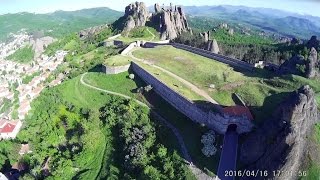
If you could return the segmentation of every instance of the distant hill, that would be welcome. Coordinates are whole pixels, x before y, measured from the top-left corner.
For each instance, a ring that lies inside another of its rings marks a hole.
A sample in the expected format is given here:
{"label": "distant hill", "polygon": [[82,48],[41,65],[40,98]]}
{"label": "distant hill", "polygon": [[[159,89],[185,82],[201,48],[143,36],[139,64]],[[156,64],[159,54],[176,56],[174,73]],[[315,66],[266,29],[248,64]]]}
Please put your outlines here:
{"label": "distant hill", "polygon": [[305,39],[309,39],[312,35],[316,35],[320,36],[320,17],[313,16],[307,15],[302,15],[295,13],[274,9],[264,8],[255,8],[240,6],[220,5],[222,6],[184,6],[184,11],[190,16],[204,16],[213,18],[219,20],[223,20],[228,23],[241,23],[253,26],[261,29],[275,32],[284,35],[290,36],[294,36]]}
{"label": "distant hill", "polygon": [[124,13],[107,8],[103,7],[101,8],[84,9],[75,11],[57,11],[52,13],[44,14],[25,13],[27,12],[20,13],[0,15],[0,41],[4,40],[8,37],[9,33],[15,33],[22,29],[26,29],[30,33],[37,31],[42,31],[45,35],[49,35],[55,37],[60,37],[69,33],[81,30],[82,29],[102,24],[111,23],[120,17]]}

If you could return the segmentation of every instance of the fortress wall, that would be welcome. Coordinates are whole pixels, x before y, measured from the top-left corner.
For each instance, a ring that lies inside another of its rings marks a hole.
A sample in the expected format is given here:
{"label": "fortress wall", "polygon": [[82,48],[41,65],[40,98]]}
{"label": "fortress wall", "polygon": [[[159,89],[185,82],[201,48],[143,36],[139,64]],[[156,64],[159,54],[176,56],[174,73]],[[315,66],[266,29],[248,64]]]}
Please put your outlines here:
{"label": "fortress wall", "polygon": [[225,133],[227,129],[229,124],[237,124],[238,126],[237,130],[239,134],[240,133],[249,132],[252,127],[252,123],[247,118],[241,117],[234,117],[223,115],[218,113],[208,112],[203,110],[199,108],[192,102],[172,89],[156,78],[151,74],[135,63],[133,61],[131,64],[131,69],[142,79],[148,84],[152,86],[154,91],[174,107],[193,121],[197,123],[204,124],[218,133],[223,134]]}
{"label": "fortress wall", "polygon": [[130,69],[130,64],[123,66],[114,66],[116,67],[104,65],[103,66],[102,65],[103,69],[102,71],[107,74],[116,74],[121,73],[127,71],[128,71],[129,67]]}
{"label": "fortress wall", "polygon": [[211,59],[216,60],[229,65],[235,67],[247,70],[252,71],[254,70],[254,66],[251,64],[244,62],[243,61],[231,58],[221,55],[213,53],[209,51],[198,48],[193,47],[182,44],[175,43],[171,43],[172,46],[176,48],[181,49],[197,54]]}

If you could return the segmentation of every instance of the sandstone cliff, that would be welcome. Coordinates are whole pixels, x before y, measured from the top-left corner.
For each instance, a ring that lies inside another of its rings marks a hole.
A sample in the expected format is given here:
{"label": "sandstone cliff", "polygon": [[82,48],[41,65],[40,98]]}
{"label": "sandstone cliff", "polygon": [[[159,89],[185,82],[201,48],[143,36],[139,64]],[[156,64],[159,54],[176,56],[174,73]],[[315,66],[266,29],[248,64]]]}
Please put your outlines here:
{"label": "sandstone cliff", "polygon": [[[305,150],[310,144],[307,143],[314,125],[318,119],[318,114],[317,105],[315,99],[315,95],[312,89],[308,86],[303,86],[298,90],[291,93],[287,99],[281,104],[272,117],[254,132],[250,133],[243,144],[242,143],[240,158],[242,163],[246,164],[246,169],[252,169],[267,170],[269,173],[269,178],[280,179],[287,179],[289,174],[280,174],[280,176],[273,177],[272,170],[279,170],[289,172],[294,172],[290,178],[291,179],[297,179],[298,171],[301,170],[306,158],[311,153]],[[264,179],[261,176],[260,179]]]}

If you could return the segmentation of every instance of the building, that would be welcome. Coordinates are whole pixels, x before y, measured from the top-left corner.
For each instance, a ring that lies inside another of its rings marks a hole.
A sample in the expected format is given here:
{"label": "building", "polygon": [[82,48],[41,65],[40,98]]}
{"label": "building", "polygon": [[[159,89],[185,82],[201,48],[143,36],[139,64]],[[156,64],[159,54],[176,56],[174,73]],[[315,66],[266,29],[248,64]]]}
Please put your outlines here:
{"label": "building", "polygon": [[10,121],[3,119],[1,119],[0,122],[0,139],[14,139],[17,135],[22,125],[22,122],[20,120],[14,121]]}

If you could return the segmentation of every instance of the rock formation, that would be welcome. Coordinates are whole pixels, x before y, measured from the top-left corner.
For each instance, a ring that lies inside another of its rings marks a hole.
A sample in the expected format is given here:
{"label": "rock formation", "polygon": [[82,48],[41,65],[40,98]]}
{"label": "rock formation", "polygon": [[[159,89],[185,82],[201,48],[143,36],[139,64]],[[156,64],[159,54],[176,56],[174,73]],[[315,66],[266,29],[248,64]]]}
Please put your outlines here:
{"label": "rock formation", "polygon": [[279,68],[279,72],[282,74],[296,74],[298,75],[302,73],[298,68],[297,70],[298,65],[302,65],[303,66],[305,65],[305,61],[303,57],[304,56],[298,55],[294,55],[296,56],[293,56],[289,59],[284,62],[284,64],[283,62]]}
{"label": "rock formation", "polygon": [[318,76],[319,72],[318,71],[318,65],[317,52],[315,48],[313,47],[312,46],[308,59],[306,69],[306,77],[309,78],[313,78],[317,76]]}
{"label": "rock formation", "polygon": [[234,29],[230,28],[228,31],[228,34],[232,36],[233,34],[234,36]]}
{"label": "rock formation", "polygon": [[145,25],[146,23],[149,18],[149,13],[145,3],[141,2],[134,2],[136,3],[132,3],[125,8],[125,13],[124,18],[125,16],[126,20],[125,26],[123,30],[126,32],[130,31],[131,30],[136,27],[146,26]]}
{"label": "rock formation", "polygon": [[89,38],[88,37],[98,33],[102,31],[104,29],[108,27],[108,25],[104,24],[106,25],[103,25],[92,27],[82,30],[78,33],[80,38],[83,39]]}
{"label": "rock formation", "polygon": [[49,36],[45,36],[47,37],[36,38],[30,39],[30,42],[28,42],[32,45],[33,51],[34,49],[35,54],[34,58],[36,59],[40,57],[40,56],[44,51],[46,47],[55,41],[55,39]]}
{"label": "rock formation", "polygon": [[309,48],[309,49],[313,47],[316,48],[318,48],[320,43],[318,39],[317,40],[317,36],[312,36],[308,42],[307,43],[307,48]]}
{"label": "rock formation", "polygon": [[206,43],[209,41],[211,34],[211,32],[210,31],[206,31],[208,32],[200,33],[200,35],[204,40],[205,44]]}
{"label": "rock formation", "polygon": [[[289,172],[293,172],[289,179],[297,179],[298,171],[303,169],[302,167],[310,152],[307,151],[309,144],[307,137],[309,137],[312,129],[318,120],[318,112],[315,98],[315,94],[309,86],[304,86],[294,92],[290,93],[288,98],[279,105],[278,109],[274,112],[274,116],[268,120],[259,128],[248,135],[241,148],[240,159],[245,165],[245,169],[254,170],[252,169],[267,170],[269,173],[269,178],[278,179],[288,179],[288,174],[284,173],[279,176],[273,177],[272,171],[277,170]],[[264,179],[264,177],[260,177],[259,179]]]}
{"label": "rock formation", "polygon": [[208,42],[208,46],[207,50],[214,53],[218,54],[220,51],[218,44],[216,40],[217,39],[212,39],[214,40],[209,40]]}
{"label": "rock formation", "polygon": [[160,26],[159,27],[161,35],[161,40],[172,39],[176,38],[179,35],[183,32],[187,32],[187,31],[191,32],[191,30],[189,27],[186,16],[183,11],[181,7],[176,7],[173,9],[171,4],[171,8],[167,9],[168,10],[164,9],[159,13],[154,15],[155,22],[160,22]]}
{"label": "rock formation", "polygon": [[[174,39],[183,32],[187,31],[192,32],[188,25],[187,21],[186,16],[183,12],[181,7],[174,7],[171,3],[169,9],[161,8],[158,3],[154,5],[155,12],[154,14],[150,14],[147,8],[144,3],[140,2],[135,2],[137,3],[133,3],[126,7],[125,11],[125,15],[118,20],[115,24],[121,31],[128,32],[134,28],[144,26],[148,23],[155,27],[160,33],[161,40]],[[119,28],[120,24],[122,27]]]}

